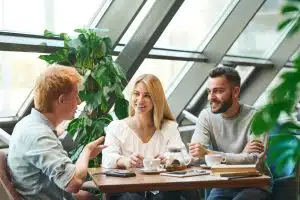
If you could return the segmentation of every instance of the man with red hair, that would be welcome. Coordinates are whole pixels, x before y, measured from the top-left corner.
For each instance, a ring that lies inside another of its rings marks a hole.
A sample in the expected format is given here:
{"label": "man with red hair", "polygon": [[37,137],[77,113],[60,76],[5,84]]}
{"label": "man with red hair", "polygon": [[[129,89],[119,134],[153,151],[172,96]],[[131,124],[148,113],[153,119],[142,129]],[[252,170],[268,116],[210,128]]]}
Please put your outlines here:
{"label": "man with red hair", "polygon": [[91,199],[92,195],[86,192],[80,191],[82,185],[86,178],[88,165],[89,160],[99,154],[105,146],[103,144],[104,138],[102,137],[86,145],[80,155],[75,165],[72,162],[57,136],[55,129],[63,120],[69,120],[73,118],[80,100],[78,94],[78,86],[81,82],[81,77],[74,67],[55,66],[49,69],[38,78],[36,83],[34,97],[35,108],[32,109],[31,114],[19,121],[14,129],[9,146],[8,159],[8,165],[12,173],[12,181],[16,190],[20,195],[22,199],[39,199],[48,200],[77,199]]}

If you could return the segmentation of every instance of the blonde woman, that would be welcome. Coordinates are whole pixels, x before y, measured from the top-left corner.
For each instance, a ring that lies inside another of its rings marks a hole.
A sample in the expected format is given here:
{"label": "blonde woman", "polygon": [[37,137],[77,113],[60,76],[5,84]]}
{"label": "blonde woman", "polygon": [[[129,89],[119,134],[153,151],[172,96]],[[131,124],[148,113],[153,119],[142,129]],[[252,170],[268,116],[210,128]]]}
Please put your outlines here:
{"label": "blonde woman", "polygon": [[[151,74],[145,74],[138,77],[135,82],[130,101],[129,110],[129,117],[125,119],[114,121],[105,129],[106,135],[105,145],[109,145],[103,152],[102,166],[108,168],[127,168],[131,167],[135,168],[139,168],[143,167],[143,159],[147,157],[155,157],[165,152],[168,147],[178,147],[185,148],[177,128],[178,126],[171,112],[166,100],[162,86],[158,78]],[[180,199],[180,195],[176,192],[165,192],[154,195],[154,192],[142,193],[123,193],[115,195],[115,199],[145,199],[147,195],[155,199]]]}

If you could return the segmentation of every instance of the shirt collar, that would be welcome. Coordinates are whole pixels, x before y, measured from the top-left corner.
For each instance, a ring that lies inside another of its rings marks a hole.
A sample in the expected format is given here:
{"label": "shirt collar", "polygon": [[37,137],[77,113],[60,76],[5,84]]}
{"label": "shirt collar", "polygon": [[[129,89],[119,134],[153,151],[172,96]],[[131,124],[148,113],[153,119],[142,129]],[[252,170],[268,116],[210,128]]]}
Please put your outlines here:
{"label": "shirt collar", "polygon": [[49,127],[53,131],[56,136],[57,136],[57,131],[56,131],[54,126],[53,125],[43,114],[34,108],[32,108],[31,111],[31,115],[38,120]]}

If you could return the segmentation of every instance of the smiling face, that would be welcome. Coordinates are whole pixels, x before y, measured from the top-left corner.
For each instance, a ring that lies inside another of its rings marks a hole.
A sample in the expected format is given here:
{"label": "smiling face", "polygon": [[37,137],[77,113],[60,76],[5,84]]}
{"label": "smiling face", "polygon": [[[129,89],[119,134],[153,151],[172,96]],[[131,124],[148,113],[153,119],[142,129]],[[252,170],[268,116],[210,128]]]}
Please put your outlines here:
{"label": "smiling face", "polygon": [[154,106],[150,95],[147,89],[145,84],[143,82],[139,82],[135,87],[132,94],[131,101],[131,105],[133,108],[135,112],[135,114],[146,114],[153,111]]}
{"label": "smiling face", "polygon": [[208,95],[208,100],[210,104],[211,108],[212,113],[223,113],[227,111],[232,105],[234,101],[238,101],[239,91],[239,87],[235,86],[232,86],[224,76],[218,76],[220,77],[211,78],[211,76],[208,80],[208,89],[207,87]]}

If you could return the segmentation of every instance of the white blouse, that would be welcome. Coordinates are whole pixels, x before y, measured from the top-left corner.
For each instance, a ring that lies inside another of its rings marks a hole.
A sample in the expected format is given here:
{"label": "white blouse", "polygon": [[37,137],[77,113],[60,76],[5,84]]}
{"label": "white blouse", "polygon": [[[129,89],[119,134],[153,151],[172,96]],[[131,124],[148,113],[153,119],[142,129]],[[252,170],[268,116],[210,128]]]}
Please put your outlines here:
{"label": "white blouse", "polygon": [[181,139],[180,134],[177,128],[178,124],[174,121],[166,120],[163,123],[161,130],[156,130],[154,134],[151,138],[147,143],[143,143],[140,139],[128,125],[124,120],[117,120],[111,122],[105,129],[106,134],[105,143],[108,147],[103,150],[102,166],[106,168],[117,168],[117,160],[122,157],[128,157],[135,153],[139,153],[145,157],[152,157],[160,153],[162,154],[166,152],[169,147],[174,147],[181,148],[186,150],[184,145]]}

